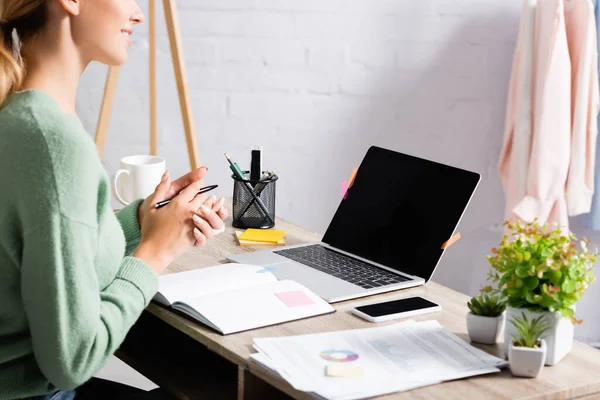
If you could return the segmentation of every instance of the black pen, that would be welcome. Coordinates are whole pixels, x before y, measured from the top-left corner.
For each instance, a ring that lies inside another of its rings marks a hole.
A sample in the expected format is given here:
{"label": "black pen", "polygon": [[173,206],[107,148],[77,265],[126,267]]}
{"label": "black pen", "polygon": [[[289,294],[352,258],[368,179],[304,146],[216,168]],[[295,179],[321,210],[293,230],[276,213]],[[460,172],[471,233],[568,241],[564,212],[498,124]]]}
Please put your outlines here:
{"label": "black pen", "polygon": [[[197,194],[202,194],[210,191],[218,187],[218,185],[212,185],[208,186],[201,188]],[[156,203],[155,206],[156,209],[166,206],[173,199],[169,199],[167,200],[166,200]]]}

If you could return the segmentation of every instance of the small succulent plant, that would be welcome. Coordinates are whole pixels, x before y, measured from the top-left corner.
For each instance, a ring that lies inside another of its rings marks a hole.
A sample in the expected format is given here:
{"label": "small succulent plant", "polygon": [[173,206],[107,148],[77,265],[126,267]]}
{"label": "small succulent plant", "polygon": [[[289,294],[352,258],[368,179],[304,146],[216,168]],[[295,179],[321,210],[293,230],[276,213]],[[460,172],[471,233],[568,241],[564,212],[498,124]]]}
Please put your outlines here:
{"label": "small succulent plant", "polygon": [[490,317],[498,317],[505,311],[506,307],[506,302],[499,296],[489,295],[485,293],[481,293],[470,300],[467,305],[473,314],[481,316]]}
{"label": "small succulent plant", "polygon": [[537,318],[528,319],[524,312],[522,316],[513,318],[511,322],[517,330],[517,334],[513,336],[514,346],[533,348],[539,347],[542,336],[549,330],[550,326],[546,319],[546,315],[542,315]]}

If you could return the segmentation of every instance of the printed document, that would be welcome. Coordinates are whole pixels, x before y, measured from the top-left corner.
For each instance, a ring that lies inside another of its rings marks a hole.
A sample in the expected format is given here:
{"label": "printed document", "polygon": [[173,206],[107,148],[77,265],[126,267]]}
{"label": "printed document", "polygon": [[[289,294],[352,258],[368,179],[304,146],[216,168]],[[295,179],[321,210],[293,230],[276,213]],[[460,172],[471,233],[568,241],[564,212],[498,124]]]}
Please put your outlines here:
{"label": "printed document", "polygon": [[[340,400],[365,398],[471,376],[497,372],[508,363],[470,345],[443,327],[436,321],[415,322],[408,321],[381,327],[277,338],[262,338],[254,340],[258,354],[252,357],[254,361],[280,375],[298,390],[314,393],[318,397]],[[352,365],[354,372],[358,368],[362,369],[362,376],[353,378],[328,377],[325,373],[326,366],[331,363]]]}

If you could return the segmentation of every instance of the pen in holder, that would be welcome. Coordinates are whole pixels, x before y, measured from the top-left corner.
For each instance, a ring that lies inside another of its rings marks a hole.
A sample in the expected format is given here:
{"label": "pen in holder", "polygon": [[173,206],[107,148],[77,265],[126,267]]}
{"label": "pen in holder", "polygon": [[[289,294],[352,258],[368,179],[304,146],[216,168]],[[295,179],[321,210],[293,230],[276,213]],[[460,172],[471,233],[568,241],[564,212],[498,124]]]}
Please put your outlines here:
{"label": "pen in holder", "polygon": [[[276,183],[278,176],[274,175],[269,179],[261,180],[241,179],[234,175],[231,175],[234,181],[233,194],[233,227],[245,229],[250,228],[269,229],[275,225],[275,217]],[[249,190],[252,190],[258,199],[262,202],[263,208]],[[247,176],[250,171],[243,171]]]}

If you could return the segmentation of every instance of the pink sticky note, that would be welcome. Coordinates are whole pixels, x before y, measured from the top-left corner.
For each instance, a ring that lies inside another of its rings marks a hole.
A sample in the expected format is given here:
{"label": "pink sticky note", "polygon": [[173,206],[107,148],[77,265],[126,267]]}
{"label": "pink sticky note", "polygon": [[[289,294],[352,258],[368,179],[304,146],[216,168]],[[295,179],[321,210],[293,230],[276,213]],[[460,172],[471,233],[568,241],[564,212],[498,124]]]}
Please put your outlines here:
{"label": "pink sticky note", "polygon": [[348,186],[348,182],[347,181],[343,181],[342,184],[342,195],[343,199],[346,199],[347,195]]}
{"label": "pink sticky note", "polygon": [[291,291],[289,292],[280,292],[275,294],[281,301],[289,307],[293,307],[309,305],[314,304],[314,301],[309,297],[302,291]]}

